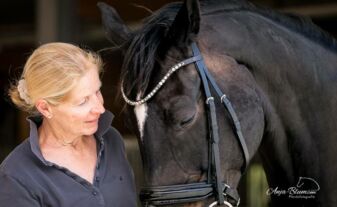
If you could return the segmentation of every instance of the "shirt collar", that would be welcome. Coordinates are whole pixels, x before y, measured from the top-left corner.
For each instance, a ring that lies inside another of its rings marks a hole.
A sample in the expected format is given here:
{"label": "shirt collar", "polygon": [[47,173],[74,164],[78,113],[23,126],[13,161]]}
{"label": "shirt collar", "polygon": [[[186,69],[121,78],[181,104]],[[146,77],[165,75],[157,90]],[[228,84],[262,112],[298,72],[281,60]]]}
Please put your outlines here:
{"label": "shirt collar", "polygon": [[[41,125],[42,121],[42,117],[40,116],[29,116],[27,119],[30,125],[30,133],[29,137],[31,149],[34,154],[46,165],[50,166],[54,164],[44,159],[39,145],[38,128]],[[111,124],[114,117],[114,116],[111,112],[106,110],[100,117],[98,123],[98,128],[95,134],[95,137],[102,143],[103,139],[102,137],[108,130]]]}

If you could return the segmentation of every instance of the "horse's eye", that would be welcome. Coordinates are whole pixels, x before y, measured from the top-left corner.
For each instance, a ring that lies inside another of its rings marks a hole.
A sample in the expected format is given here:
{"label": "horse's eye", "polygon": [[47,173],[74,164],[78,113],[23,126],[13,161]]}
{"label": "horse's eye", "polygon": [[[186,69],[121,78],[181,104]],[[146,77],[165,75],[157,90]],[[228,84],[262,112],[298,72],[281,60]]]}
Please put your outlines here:
{"label": "horse's eye", "polygon": [[195,117],[195,114],[192,115],[194,116],[188,117],[180,122],[180,127],[185,127],[192,123]]}
{"label": "horse's eye", "polygon": [[165,115],[167,123],[171,125],[175,130],[179,131],[184,130],[184,128],[191,126],[196,118],[197,110],[196,105],[192,99],[192,98],[189,97],[185,95],[183,96],[178,96],[170,99],[166,110],[165,111]]}

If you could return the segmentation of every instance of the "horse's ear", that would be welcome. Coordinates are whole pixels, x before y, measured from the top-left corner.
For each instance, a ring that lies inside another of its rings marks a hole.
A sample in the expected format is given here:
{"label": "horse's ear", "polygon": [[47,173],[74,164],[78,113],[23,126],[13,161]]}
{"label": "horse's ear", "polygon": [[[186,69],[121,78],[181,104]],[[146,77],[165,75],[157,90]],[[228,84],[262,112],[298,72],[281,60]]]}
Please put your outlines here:
{"label": "horse's ear", "polygon": [[118,14],[115,9],[105,3],[101,2],[98,2],[97,5],[99,8],[101,12],[101,16],[102,20],[103,28],[106,36],[109,41],[118,46],[121,45],[127,40],[131,33],[130,29],[129,29],[123,21]]}
{"label": "horse's ear", "polygon": [[200,11],[199,4],[198,0],[185,0],[182,6],[178,12],[168,32],[168,36],[169,40],[173,41],[179,44],[180,43],[186,43],[191,40],[198,34],[200,26]]}

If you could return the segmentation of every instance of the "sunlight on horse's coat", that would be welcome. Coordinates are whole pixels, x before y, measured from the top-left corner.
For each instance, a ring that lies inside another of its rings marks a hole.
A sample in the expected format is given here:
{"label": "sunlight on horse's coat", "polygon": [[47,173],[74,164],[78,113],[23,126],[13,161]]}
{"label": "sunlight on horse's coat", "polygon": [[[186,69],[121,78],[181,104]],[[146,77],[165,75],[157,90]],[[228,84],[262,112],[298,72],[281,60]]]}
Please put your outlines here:
{"label": "sunlight on horse's coat", "polygon": [[[147,104],[145,103],[137,106],[135,106],[134,111],[137,118],[138,126],[140,134],[141,141],[143,138],[143,133],[145,122],[147,115]],[[137,96],[137,100],[139,100],[141,96],[141,94],[140,92]]]}

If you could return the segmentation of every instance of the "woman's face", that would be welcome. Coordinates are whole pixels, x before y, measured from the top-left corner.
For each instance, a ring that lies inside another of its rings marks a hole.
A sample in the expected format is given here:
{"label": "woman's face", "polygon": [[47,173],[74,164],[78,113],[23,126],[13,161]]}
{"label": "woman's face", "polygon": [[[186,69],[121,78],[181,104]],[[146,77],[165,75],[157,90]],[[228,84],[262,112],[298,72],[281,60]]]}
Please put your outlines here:
{"label": "woman's face", "polygon": [[55,129],[61,132],[66,136],[77,136],[90,135],[94,134],[97,130],[98,126],[98,120],[100,116],[105,110],[103,105],[104,101],[100,90],[101,86],[101,82],[97,70],[94,65],[93,67],[89,69],[85,75],[79,79],[74,88],[70,93],[66,100],[60,104],[52,107],[53,117],[49,120],[56,124],[52,124],[60,129]]}

